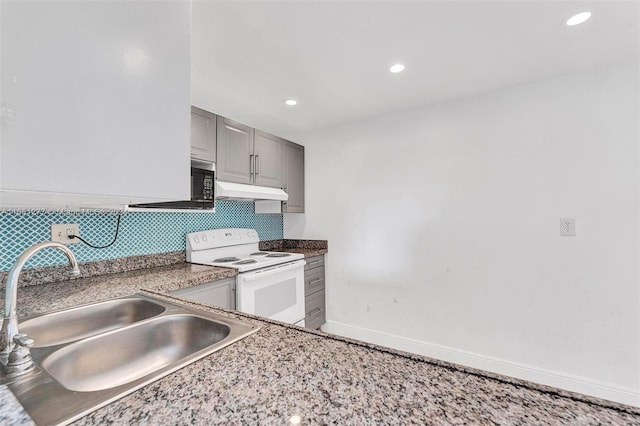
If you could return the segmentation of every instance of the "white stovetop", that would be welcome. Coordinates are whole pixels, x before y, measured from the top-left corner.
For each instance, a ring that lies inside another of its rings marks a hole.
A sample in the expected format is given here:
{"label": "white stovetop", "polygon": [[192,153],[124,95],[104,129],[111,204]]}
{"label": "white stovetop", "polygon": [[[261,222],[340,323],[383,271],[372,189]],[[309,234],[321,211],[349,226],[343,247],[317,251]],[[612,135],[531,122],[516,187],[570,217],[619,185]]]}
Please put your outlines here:
{"label": "white stovetop", "polygon": [[[213,266],[234,268],[241,272],[246,272],[303,259],[304,255],[297,253],[291,253],[260,251],[258,234],[254,229],[238,228],[220,229],[202,231],[186,235],[186,253],[188,262]],[[216,262],[217,258],[236,257],[238,261],[228,262]],[[244,264],[236,263],[247,260],[254,260],[255,262]],[[270,257],[271,253],[282,257]]]}

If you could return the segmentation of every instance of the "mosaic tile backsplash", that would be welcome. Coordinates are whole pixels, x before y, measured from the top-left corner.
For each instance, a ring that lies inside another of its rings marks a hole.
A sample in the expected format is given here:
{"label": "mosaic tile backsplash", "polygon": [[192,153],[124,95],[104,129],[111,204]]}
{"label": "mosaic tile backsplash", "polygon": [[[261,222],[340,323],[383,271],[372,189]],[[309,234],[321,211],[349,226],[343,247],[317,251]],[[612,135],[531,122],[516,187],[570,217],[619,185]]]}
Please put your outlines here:
{"label": "mosaic tile backsplash", "polygon": [[[81,263],[92,261],[185,250],[185,233],[210,229],[243,227],[256,229],[261,240],[283,239],[283,214],[255,214],[253,202],[229,201],[216,201],[216,213],[122,213],[119,236],[115,244],[107,249],[93,249],[82,243],[68,245]],[[111,242],[115,234],[117,219],[117,213],[69,213],[47,212],[30,213],[14,212],[0,212],[0,271],[7,271],[26,248],[35,243],[50,240],[51,224],[58,223],[79,223],[80,236],[92,244],[101,246]],[[37,254],[27,263],[27,267],[37,267],[59,265],[67,262],[65,257],[59,250],[45,249]]]}

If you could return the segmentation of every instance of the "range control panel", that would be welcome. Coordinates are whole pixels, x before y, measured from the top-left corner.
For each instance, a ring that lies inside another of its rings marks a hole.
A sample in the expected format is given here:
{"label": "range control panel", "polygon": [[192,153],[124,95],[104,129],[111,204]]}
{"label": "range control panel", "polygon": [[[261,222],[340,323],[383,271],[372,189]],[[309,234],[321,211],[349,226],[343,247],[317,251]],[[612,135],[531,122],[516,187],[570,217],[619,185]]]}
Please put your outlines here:
{"label": "range control panel", "polygon": [[259,243],[259,237],[256,229],[243,228],[227,228],[223,229],[216,229],[186,234],[186,246],[188,251],[197,251],[230,246],[253,243]]}

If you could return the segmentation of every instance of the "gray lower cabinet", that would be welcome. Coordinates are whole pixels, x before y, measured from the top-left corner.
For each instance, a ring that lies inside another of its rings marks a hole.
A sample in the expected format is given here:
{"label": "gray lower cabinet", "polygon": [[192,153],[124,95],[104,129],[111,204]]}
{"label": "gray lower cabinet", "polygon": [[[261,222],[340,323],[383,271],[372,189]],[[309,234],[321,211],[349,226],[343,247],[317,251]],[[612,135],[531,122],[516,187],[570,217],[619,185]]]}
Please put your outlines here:
{"label": "gray lower cabinet", "polygon": [[305,289],[305,327],[313,329],[317,329],[326,322],[325,295],[325,277],[324,254],[306,259],[304,275]]}
{"label": "gray lower cabinet", "polygon": [[304,192],[304,146],[299,145],[288,141],[283,141],[283,161],[284,165],[283,170],[283,181],[284,179],[283,189],[289,196],[288,200],[284,202],[282,211],[288,213],[303,213],[305,201]]}
{"label": "gray lower cabinet", "polygon": [[236,278],[228,278],[221,280],[215,281],[191,287],[170,292],[173,295],[197,302],[232,310],[236,309]]}
{"label": "gray lower cabinet", "polygon": [[191,108],[191,158],[209,162],[216,162],[216,115],[212,113],[193,106]]}

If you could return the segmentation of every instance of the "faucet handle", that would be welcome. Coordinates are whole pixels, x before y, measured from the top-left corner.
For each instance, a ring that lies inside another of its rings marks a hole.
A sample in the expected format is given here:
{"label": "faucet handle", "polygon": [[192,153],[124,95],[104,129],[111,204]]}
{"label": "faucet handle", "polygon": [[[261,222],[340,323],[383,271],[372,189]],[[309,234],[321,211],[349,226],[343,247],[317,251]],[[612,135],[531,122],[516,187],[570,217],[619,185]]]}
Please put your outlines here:
{"label": "faucet handle", "polygon": [[33,339],[29,337],[26,333],[17,333],[14,337],[13,339],[15,344],[21,347],[27,348],[31,348],[34,344],[35,343]]}
{"label": "faucet handle", "polygon": [[9,355],[7,364],[4,366],[3,371],[6,376],[10,379],[12,379],[22,375],[34,369],[35,365],[32,358],[29,348],[33,346],[34,340],[24,333],[17,333],[14,337],[15,346]]}

